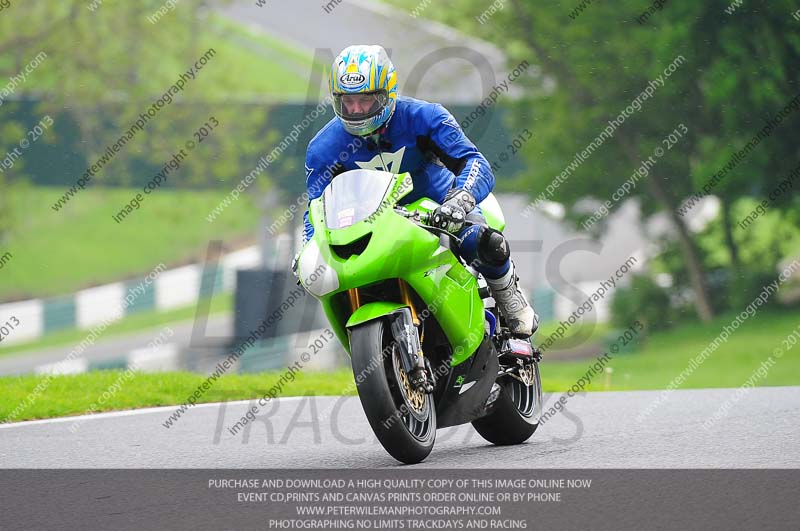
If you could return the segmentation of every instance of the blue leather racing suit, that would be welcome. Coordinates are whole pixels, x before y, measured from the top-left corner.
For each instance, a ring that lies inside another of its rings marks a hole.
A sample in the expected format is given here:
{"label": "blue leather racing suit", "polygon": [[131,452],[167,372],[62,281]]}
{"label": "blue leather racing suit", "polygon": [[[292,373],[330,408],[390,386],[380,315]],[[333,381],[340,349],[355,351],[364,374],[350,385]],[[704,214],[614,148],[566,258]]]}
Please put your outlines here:
{"label": "blue leather racing suit", "polygon": [[[478,204],[492,191],[495,181],[490,164],[463,132],[455,118],[442,105],[402,96],[397,99],[396,108],[389,122],[374,135],[367,137],[357,137],[347,132],[337,118],[333,118],[311,140],[308,147],[305,166],[309,202],[320,196],[333,177],[347,170],[362,168],[400,173],[409,172],[413,180],[413,191],[401,200],[400,204],[408,204],[422,197],[427,197],[439,203],[443,202],[448,191],[457,187],[471,193]],[[459,235],[464,240],[458,253],[485,275],[499,277],[508,270],[508,263],[489,265],[479,260],[479,224],[463,228]],[[306,211],[304,218],[304,242],[312,238],[313,230]],[[476,209],[469,218],[481,221],[480,210]]]}

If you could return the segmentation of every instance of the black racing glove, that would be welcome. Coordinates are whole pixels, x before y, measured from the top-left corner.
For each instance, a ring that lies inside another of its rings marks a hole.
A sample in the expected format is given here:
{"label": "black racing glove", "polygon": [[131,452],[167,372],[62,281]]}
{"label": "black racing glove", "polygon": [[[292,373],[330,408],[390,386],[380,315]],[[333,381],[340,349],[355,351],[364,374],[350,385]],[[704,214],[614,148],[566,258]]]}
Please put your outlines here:
{"label": "black racing glove", "polygon": [[456,204],[443,204],[434,210],[430,218],[430,222],[432,226],[442,229],[452,234],[456,234],[464,225],[466,220],[466,213],[461,207]]}
{"label": "black racing glove", "polygon": [[467,214],[475,208],[476,204],[476,199],[471,193],[462,189],[451,189],[446,196],[443,205],[457,205]]}

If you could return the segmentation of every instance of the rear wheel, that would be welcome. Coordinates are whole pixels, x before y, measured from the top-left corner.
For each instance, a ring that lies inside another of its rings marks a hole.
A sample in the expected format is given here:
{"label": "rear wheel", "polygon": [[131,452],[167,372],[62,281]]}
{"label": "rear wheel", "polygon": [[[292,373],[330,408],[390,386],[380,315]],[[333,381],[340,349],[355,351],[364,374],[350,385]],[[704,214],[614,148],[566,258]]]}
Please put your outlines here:
{"label": "rear wheel", "polygon": [[501,390],[490,414],[472,422],[474,428],[486,440],[497,445],[510,445],[519,444],[530,438],[538,427],[542,412],[542,395],[541,380],[537,362],[533,361],[520,368],[519,375],[515,374],[506,375],[498,380]]}
{"label": "rear wheel", "polygon": [[381,319],[357,326],[351,330],[351,361],[361,403],[368,420],[378,440],[390,455],[401,462],[409,464],[419,463],[428,456],[434,446],[436,427],[436,416],[432,396],[411,387],[408,376],[402,368],[399,351]]}

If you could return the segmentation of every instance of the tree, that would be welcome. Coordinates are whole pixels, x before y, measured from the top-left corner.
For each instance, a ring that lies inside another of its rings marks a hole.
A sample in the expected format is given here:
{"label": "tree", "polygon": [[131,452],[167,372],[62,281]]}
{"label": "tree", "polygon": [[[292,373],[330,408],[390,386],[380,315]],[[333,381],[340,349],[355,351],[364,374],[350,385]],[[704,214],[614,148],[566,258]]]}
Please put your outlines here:
{"label": "tree", "polygon": [[[52,6],[36,3],[16,3],[0,17],[0,49],[13,49],[13,61],[0,63],[0,77],[17,75],[40,51],[47,55],[25,82],[15,87],[14,98],[33,98],[41,101],[40,113],[66,113],[77,125],[81,150],[88,166],[95,161],[157,100],[209,49],[209,44],[194,38],[199,23],[214,24],[205,16],[208,0],[186,0],[153,25],[147,17],[165,6],[162,0],[98,4],[92,11],[84,0],[69,0]],[[207,156],[189,157],[182,163],[180,182],[187,185],[206,186],[239,180],[251,170],[266,147],[262,142],[268,107],[231,102],[230,86],[219,86],[202,82],[204,72],[196,72],[197,80],[188,81],[173,103],[159,109],[159,116],[147,122],[145,132],[136,136],[94,180],[92,184],[128,185],[150,178],[163,167],[213,115],[220,123],[220,131],[209,135],[197,148],[207,150]],[[224,52],[215,50],[216,55],[209,57],[207,69],[225,68]],[[12,175],[16,181],[25,178],[21,164]],[[62,175],[64,183],[73,183],[81,175]],[[11,143],[19,139],[4,135],[0,140]],[[131,175],[131,167],[138,168],[136,175]]]}
{"label": "tree", "polygon": [[[586,160],[567,172],[568,177],[546,198],[567,204],[577,224],[588,216],[575,210],[587,196],[605,202],[659,146],[666,151],[625,197],[639,197],[645,217],[662,211],[670,218],[695,298],[698,315],[706,322],[714,315],[702,251],[679,208],[686,198],[700,191],[711,175],[724,166],[731,154],[750,138],[769,112],[797,92],[798,36],[791,31],[790,1],[753,2],[732,17],[725,14],[726,1],[669,3],[639,23],[636,18],[648,7],[634,1],[592,4],[576,15],[569,4],[538,3],[509,0],[500,11],[479,22],[476,17],[485,11],[485,2],[462,0],[438,10],[425,11],[468,32],[493,41],[508,52],[510,65],[526,58],[541,67],[541,77],[528,81],[527,96],[515,104],[517,128],[532,126],[537,140],[522,147],[529,171],[521,175],[513,188],[531,190],[534,198],[547,188],[599,134],[660,75],[665,82],[616,128]],[[787,133],[773,141],[712,192],[720,194],[732,264],[740,261],[735,239],[731,235],[731,203],[741,197],[765,192],[766,183],[773,182],[779,161],[797,160],[796,134]],[[688,129],[676,144],[664,139],[678,127]],[[681,57],[685,60],[667,76],[664,70]],[[611,201],[610,210],[618,208],[623,201]]]}

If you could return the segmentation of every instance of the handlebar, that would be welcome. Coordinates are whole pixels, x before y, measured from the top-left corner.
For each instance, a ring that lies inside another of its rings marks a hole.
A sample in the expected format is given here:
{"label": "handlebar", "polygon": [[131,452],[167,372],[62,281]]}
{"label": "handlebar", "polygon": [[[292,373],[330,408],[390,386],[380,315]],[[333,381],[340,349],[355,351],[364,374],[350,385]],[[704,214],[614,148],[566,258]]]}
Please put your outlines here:
{"label": "handlebar", "polygon": [[[432,216],[432,212],[428,213],[416,211],[410,211],[401,206],[395,206],[394,211],[398,214],[413,221],[419,226],[434,233],[446,235],[454,240],[459,246],[463,240],[456,235],[445,230],[428,224]],[[474,225],[475,223],[469,220],[465,220],[465,225]]]}
{"label": "handlebar", "polygon": [[410,219],[424,225],[428,223],[432,214],[418,211],[410,211],[404,207],[400,206],[395,206],[394,211],[398,214],[408,219]]}

